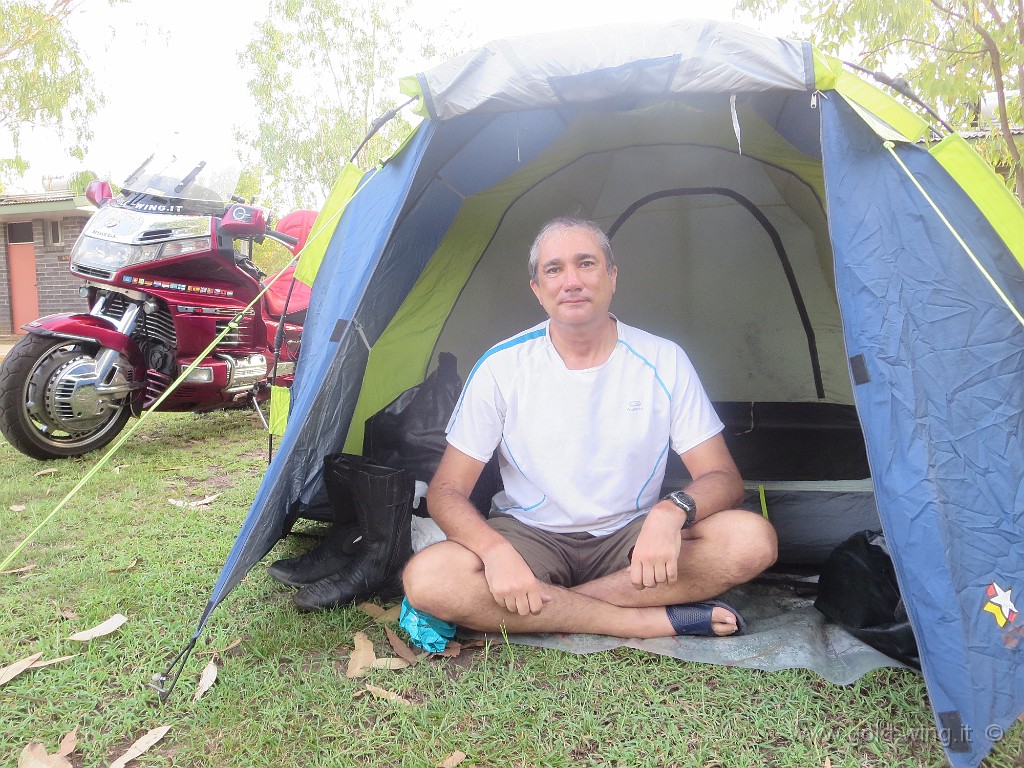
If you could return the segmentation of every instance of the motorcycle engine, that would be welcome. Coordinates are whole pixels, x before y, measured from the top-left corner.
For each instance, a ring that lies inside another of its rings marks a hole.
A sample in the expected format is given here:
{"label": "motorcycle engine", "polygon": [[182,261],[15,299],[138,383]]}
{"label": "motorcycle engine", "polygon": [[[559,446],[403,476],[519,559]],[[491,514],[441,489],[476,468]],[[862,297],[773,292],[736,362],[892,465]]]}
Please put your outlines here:
{"label": "motorcycle engine", "polygon": [[167,346],[158,340],[150,338],[144,338],[139,341],[140,349],[148,369],[159,371],[169,377],[177,375],[175,354]]}

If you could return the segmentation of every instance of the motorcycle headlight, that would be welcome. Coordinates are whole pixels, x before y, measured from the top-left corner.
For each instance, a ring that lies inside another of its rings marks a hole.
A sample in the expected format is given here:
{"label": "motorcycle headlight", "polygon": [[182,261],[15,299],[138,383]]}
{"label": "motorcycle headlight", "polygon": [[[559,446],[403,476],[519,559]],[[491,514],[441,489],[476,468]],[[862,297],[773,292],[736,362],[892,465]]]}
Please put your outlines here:
{"label": "motorcycle headlight", "polygon": [[135,245],[103,240],[83,235],[76,243],[71,255],[71,260],[73,264],[114,272],[130,265],[151,261],[158,257],[160,245]]}
{"label": "motorcycle headlight", "polygon": [[176,240],[162,243],[141,245],[114,242],[83,235],[76,243],[71,255],[72,264],[113,272],[133,265],[209,249],[211,241],[209,237]]}

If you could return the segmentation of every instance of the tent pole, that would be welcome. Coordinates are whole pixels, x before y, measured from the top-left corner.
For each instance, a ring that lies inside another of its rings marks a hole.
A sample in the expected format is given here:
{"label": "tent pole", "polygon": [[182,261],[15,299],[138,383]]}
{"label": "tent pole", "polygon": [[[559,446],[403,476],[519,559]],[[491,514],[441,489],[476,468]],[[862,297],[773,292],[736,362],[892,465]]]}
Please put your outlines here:
{"label": "tent pole", "polygon": [[[938,115],[930,106],[917,96],[905,79],[901,77],[892,78],[881,72],[872,70],[848,61],[842,61],[846,65],[870,76],[877,81],[890,87],[925,110],[930,116],[938,122],[950,133],[956,133],[955,129]],[[930,125],[930,129],[938,139],[944,138]]]}
{"label": "tent pole", "polygon": [[414,96],[398,106],[388,110],[372,122],[367,133],[350,158],[349,162],[354,163],[356,157],[363,148],[376,133],[388,122],[396,116],[398,112],[419,98],[418,96]]}

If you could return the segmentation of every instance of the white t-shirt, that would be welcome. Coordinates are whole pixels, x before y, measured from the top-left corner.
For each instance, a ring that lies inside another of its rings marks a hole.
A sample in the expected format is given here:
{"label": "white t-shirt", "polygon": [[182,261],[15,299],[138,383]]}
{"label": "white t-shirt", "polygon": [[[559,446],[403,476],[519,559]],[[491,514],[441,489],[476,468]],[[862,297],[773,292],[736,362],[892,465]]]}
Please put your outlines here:
{"label": "white t-shirt", "polygon": [[681,454],[722,431],[723,427],[685,352],[674,343],[617,321],[618,342],[606,363],[587,370],[568,370],[549,339],[548,321],[494,346],[481,358],[471,372],[448,426],[448,443],[479,461],[487,462],[497,447],[504,490],[494,497],[495,508],[537,528],[559,533],[585,531],[597,536],[612,533],[652,507],[659,499],[669,449]]}

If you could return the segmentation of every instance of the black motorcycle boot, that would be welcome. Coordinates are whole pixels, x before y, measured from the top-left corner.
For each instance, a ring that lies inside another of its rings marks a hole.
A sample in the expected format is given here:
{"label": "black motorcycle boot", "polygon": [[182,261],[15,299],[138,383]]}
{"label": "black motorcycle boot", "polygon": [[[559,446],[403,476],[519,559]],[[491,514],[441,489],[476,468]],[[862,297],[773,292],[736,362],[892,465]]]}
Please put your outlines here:
{"label": "black motorcycle boot", "polygon": [[359,467],[365,463],[364,457],[345,454],[332,454],[324,457],[323,474],[327,494],[334,517],[331,528],[318,544],[304,554],[275,561],[268,569],[269,576],[286,585],[299,587],[312,583],[346,568],[355,559],[362,533],[357,523],[352,496],[352,480]]}
{"label": "black motorcycle boot", "polygon": [[414,492],[414,479],[408,472],[364,463],[352,480],[352,492],[356,514],[363,536],[355,559],[342,570],[303,587],[293,595],[293,601],[301,611],[322,610],[375,596],[388,600],[402,593],[401,572],[412,554],[411,537],[411,510]]}

